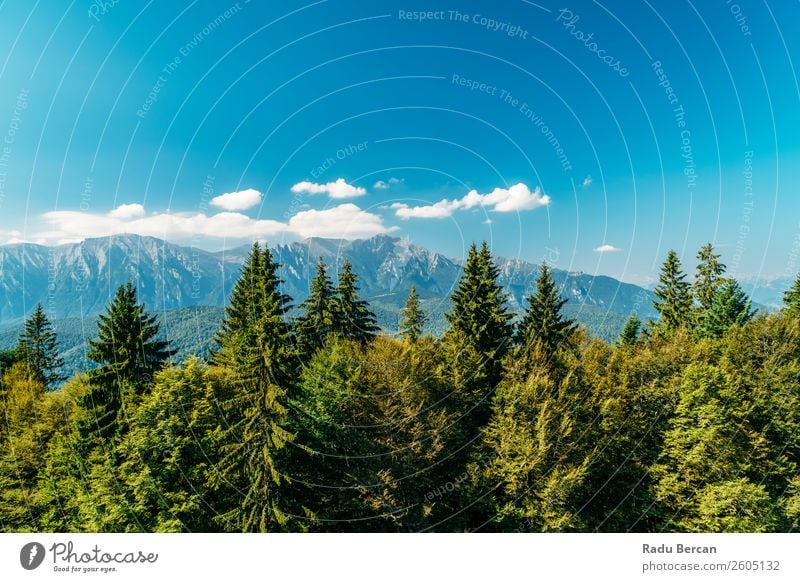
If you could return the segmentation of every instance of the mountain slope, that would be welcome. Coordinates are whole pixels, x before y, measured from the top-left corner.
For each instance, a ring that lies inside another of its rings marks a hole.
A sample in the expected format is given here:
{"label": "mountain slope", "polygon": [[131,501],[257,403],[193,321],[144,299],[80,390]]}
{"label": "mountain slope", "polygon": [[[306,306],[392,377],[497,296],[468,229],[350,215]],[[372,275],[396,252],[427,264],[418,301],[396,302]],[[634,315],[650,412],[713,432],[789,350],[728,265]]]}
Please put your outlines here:
{"label": "mountain slope", "polygon": [[[101,313],[117,286],[131,278],[137,283],[140,297],[153,312],[193,306],[223,306],[250,247],[240,247],[218,252],[210,252],[174,244],[151,237],[121,235],[87,240],[79,243],[48,247],[25,243],[0,247],[0,322],[7,324],[19,322],[40,301],[53,318],[90,317]],[[343,241],[324,239],[311,239],[272,248],[281,263],[286,292],[299,302],[307,296],[309,283],[318,257],[323,256],[335,275],[342,260],[349,259],[359,277],[362,293],[370,301],[389,306],[402,306],[413,283],[424,300],[446,302],[462,270],[459,262],[399,238],[377,236],[367,240]],[[637,308],[643,317],[653,317],[652,292],[605,277],[554,270],[554,278],[571,304],[597,308],[626,315]],[[517,310],[533,287],[537,265],[520,260],[497,258],[502,283],[508,288],[510,306]]]}
{"label": "mountain slope", "polygon": [[[87,341],[96,335],[96,316],[103,311],[118,285],[132,278],[137,284],[140,299],[161,318],[163,335],[171,341],[181,357],[194,353],[204,355],[212,346],[214,333],[223,315],[223,306],[250,249],[248,245],[214,253],[174,244],[156,238],[133,235],[122,235],[51,247],[29,244],[19,244],[0,247],[0,348],[14,347],[24,317],[41,301],[55,325],[68,372],[86,368]],[[399,238],[380,236],[369,239],[352,241],[316,239],[276,246],[272,249],[281,264],[285,292],[294,298],[295,306],[305,299],[318,257],[323,256],[335,280],[343,260],[349,260],[359,277],[362,296],[369,301],[382,327],[389,332],[396,330],[400,311],[413,284],[429,317],[428,331],[439,336],[445,329],[444,315],[450,308],[449,296],[460,278],[462,263]],[[554,270],[552,275],[569,302],[565,308],[566,315],[585,325],[592,334],[610,341],[616,338],[628,315],[635,310],[642,318],[654,317],[651,292],[607,277]],[[534,289],[537,266],[521,260],[497,258],[501,283],[507,288],[509,308],[521,313],[528,294]]]}

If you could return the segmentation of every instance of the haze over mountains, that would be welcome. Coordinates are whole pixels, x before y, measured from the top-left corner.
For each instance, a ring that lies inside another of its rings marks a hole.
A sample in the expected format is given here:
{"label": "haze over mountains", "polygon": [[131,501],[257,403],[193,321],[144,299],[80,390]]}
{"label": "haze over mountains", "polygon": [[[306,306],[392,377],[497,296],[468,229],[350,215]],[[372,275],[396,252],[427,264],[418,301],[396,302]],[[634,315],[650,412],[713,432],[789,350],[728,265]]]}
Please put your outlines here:
{"label": "haze over mountains", "polygon": [[[24,317],[41,301],[55,326],[69,372],[86,367],[86,342],[96,334],[96,316],[103,311],[117,286],[131,279],[137,284],[140,300],[161,319],[163,335],[172,341],[179,358],[194,353],[204,356],[213,343],[213,336],[223,316],[223,308],[250,248],[249,244],[215,253],[140,235],[118,235],[51,247],[28,243],[0,246],[0,349],[14,346]],[[443,333],[450,295],[461,274],[461,262],[397,237],[383,236],[351,241],[315,238],[271,247],[282,266],[285,289],[297,305],[305,299],[318,257],[323,256],[335,281],[341,262],[349,259],[359,278],[362,296],[369,301],[383,329],[393,333],[412,284],[416,286],[429,319],[428,330],[435,334]],[[636,312],[642,319],[655,318],[653,291],[608,277],[553,269],[553,276],[567,302],[564,313],[584,325],[590,333],[613,342],[630,314]],[[507,289],[510,310],[522,312],[527,296],[534,288],[538,265],[521,260],[496,257],[501,282]],[[761,290],[758,300],[769,306],[778,304],[783,283],[778,281]]]}
{"label": "haze over mountains", "polygon": [[[193,353],[204,355],[210,348],[228,296],[250,247],[247,245],[214,253],[153,238],[135,235],[118,235],[51,247],[26,243],[0,247],[0,349],[14,346],[24,317],[41,301],[54,324],[69,373],[91,365],[85,360],[86,342],[96,334],[96,316],[104,310],[116,287],[131,278],[137,283],[140,300],[162,320],[162,333],[172,341],[179,358]],[[306,297],[319,255],[324,258],[334,279],[343,260],[348,258],[358,276],[362,296],[369,301],[382,327],[389,332],[396,330],[399,315],[412,284],[416,286],[429,319],[429,331],[439,335],[445,328],[444,314],[450,309],[449,296],[461,273],[461,263],[400,238],[378,236],[368,239],[350,241],[315,238],[271,247],[281,263],[285,289],[297,305]],[[564,310],[594,334],[613,341],[630,312],[637,311],[642,318],[655,317],[650,291],[606,277],[555,270],[553,275],[569,302]],[[497,258],[502,281],[509,293],[509,308],[518,312],[533,287],[538,266],[521,260]]]}
{"label": "haze over mountains", "polygon": [[[136,282],[140,297],[153,312],[195,306],[223,306],[249,249],[247,245],[214,253],[153,238],[135,235],[118,235],[51,247],[25,243],[0,247],[0,322],[5,325],[20,321],[38,302],[43,302],[51,318],[88,317],[101,313],[117,286],[131,278]],[[319,256],[323,256],[334,277],[342,261],[348,258],[357,272],[363,297],[380,306],[403,305],[412,284],[416,286],[421,297],[429,302],[445,303],[461,273],[461,263],[400,238],[377,236],[369,239],[350,241],[313,238],[272,248],[281,263],[286,292],[298,303],[304,299]],[[626,315],[636,308],[643,317],[655,316],[650,304],[653,295],[647,290],[606,277],[556,270],[553,275],[572,305]],[[497,258],[502,283],[508,288],[510,308],[518,310],[532,288],[538,266],[518,259]]]}

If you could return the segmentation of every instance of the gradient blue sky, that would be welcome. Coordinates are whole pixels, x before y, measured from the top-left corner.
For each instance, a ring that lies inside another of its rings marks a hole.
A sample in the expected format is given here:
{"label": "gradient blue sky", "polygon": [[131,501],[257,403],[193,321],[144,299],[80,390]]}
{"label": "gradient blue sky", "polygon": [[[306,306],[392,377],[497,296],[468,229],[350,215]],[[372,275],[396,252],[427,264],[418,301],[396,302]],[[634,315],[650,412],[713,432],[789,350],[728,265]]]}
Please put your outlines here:
{"label": "gradient blue sky", "polygon": [[[798,2],[659,1],[549,2],[392,1],[157,2],[31,2],[0,0],[0,242],[29,241],[53,244],[118,230],[133,230],[210,249],[236,245],[255,236],[276,242],[313,235],[354,237],[385,231],[459,258],[471,240],[489,239],[496,253],[641,283],[654,276],[668,248],[678,249],[690,268],[701,243],[715,241],[733,272],[740,276],[789,274],[800,269],[800,130],[800,93],[795,68],[800,66]],[[258,191],[231,197],[213,206],[211,198],[249,190]],[[432,20],[413,20],[413,11],[434,11]],[[322,186],[291,190],[303,181]],[[352,187],[325,188],[340,179]],[[459,79],[486,85],[472,90]]]}

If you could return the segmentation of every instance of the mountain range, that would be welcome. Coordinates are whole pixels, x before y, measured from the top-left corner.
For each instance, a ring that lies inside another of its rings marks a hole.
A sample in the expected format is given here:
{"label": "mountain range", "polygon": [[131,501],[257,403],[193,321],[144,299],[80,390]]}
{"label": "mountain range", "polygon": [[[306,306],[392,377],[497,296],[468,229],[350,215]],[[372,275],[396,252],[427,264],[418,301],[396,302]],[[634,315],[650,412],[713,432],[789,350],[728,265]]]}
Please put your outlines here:
{"label": "mountain range", "polygon": [[[222,318],[223,308],[249,250],[249,245],[213,252],[138,235],[118,235],[51,247],[27,243],[0,246],[0,347],[13,346],[24,318],[40,301],[53,321],[69,360],[77,367],[84,355],[86,339],[95,336],[95,317],[105,309],[117,286],[131,279],[136,283],[141,301],[161,318],[165,333],[181,353],[203,352],[210,346],[215,327]],[[444,328],[444,314],[450,309],[449,297],[461,274],[462,262],[399,238],[383,236],[351,241],[314,238],[299,242],[270,246],[281,266],[285,292],[293,298],[296,305],[306,298],[319,256],[324,259],[334,280],[344,259],[350,260],[359,279],[362,297],[369,301],[383,329],[393,332],[412,284],[416,287],[429,318],[429,331],[438,335]],[[553,269],[553,276],[567,302],[565,313],[586,326],[589,332],[608,340],[615,338],[628,316],[635,311],[643,319],[657,317],[652,305],[652,291],[608,277]],[[538,265],[518,259],[496,258],[501,280],[507,291],[510,310],[520,312],[534,286]]]}

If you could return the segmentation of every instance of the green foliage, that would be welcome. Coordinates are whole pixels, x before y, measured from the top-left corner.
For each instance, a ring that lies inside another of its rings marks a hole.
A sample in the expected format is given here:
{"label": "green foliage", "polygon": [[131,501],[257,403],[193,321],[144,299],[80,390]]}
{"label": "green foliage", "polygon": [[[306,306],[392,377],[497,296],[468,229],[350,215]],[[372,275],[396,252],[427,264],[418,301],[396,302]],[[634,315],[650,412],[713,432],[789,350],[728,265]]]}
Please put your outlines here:
{"label": "green foliage", "polygon": [[775,524],[769,495],[760,480],[751,480],[746,476],[752,473],[753,444],[751,420],[740,413],[747,408],[741,400],[742,394],[733,390],[726,376],[718,367],[707,364],[693,364],[685,371],[680,387],[676,413],[664,438],[663,460],[652,469],[657,481],[654,492],[669,510],[666,526],[681,531],[771,531]]}
{"label": "green foliage", "polygon": [[0,374],[9,368],[18,361],[18,357],[16,349],[5,349],[0,351]]}
{"label": "green foliage", "polygon": [[335,291],[328,275],[324,261],[320,256],[316,269],[316,276],[311,281],[309,297],[300,305],[303,311],[296,321],[295,326],[299,348],[306,359],[323,346],[329,335],[333,333],[336,319]]}
{"label": "green foliage", "polygon": [[369,405],[364,394],[363,382],[364,358],[362,350],[356,342],[333,337],[323,348],[317,351],[302,371],[292,406],[293,414],[290,428],[295,435],[296,449],[288,464],[292,476],[301,485],[297,487],[297,504],[306,509],[306,514],[315,516],[314,521],[318,520],[317,529],[341,531],[348,529],[349,521],[372,517],[360,500],[359,486],[375,479],[367,462],[374,450],[365,430],[357,428],[369,425]]}
{"label": "green foliage", "polygon": [[138,303],[136,289],[130,281],[117,289],[115,296],[105,313],[99,316],[97,340],[90,341],[89,358],[101,366],[91,371],[89,377],[92,388],[83,396],[81,406],[83,413],[79,421],[80,429],[85,436],[93,435],[103,439],[113,437],[120,428],[120,414],[127,402],[132,402],[150,389],[153,375],[173,353],[169,348],[168,343],[156,338],[159,328],[155,317],[146,312],[144,305]]}
{"label": "green foliage", "polygon": [[714,252],[713,244],[709,243],[701,247],[697,255],[699,262],[696,268],[696,272],[695,281],[693,285],[693,292],[702,310],[707,310],[711,308],[717,291],[724,281],[723,276],[727,267],[720,262],[721,255]]}
{"label": "green foliage", "polygon": [[[511,346],[512,332],[510,321],[512,316],[506,309],[506,296],[498,282],[498,272],[485,243],[479,252],[474,243],[470,248],[464,270],[458,286],[451,296],[452,310],[446,316],[449,326],[444,338],[453,368],[451,377],[456,381],[455,389],[464,395],[467,406],[475,411],[474,416],[480,421],[488,408],[487,393],[495,387],[502,377],[502,361]],[[479,399],[470,402],[471,397]]]}
{"label": "green foliage", "polygon": [[732,279],[726,279],[719,287],[714,296],[711,304],[698,330],[701,336],[720,338],[727,332],[730,327],[743,325],[753,317],[754,313],[751,307],[751,302],[740,286],[738,282]]}
{"label": "green foliage", "polygon": [[[544,268],[520,331],[524,347],[509,348],[511,329],[488,249],[472,247],[443,340],[422,333],[423,314],[414,292],[409,299],[403,339],[357,333],[327,314],[306,329],[332,324],[333,332],[317,335],[317,347],[301,359],[288,317],[291,299],[283,294],[272,252],[255,245],[236,285],[210,363],[195,358],[161,369],[169,349],[157,339],[156,321],[137,304],[134,288],[124,285],[103,319],[93,353],[101,366],[50,391],[28,360],[7,359],[0,380],[0,525],[2,531],[169,532],[499,531],[784,532],[800,526],[800,319],[790,307],[781,313],[752,315],[748,300],[734,281],[717,279],[708,309],[698,297],[694,308],[674,252],[668,258],[659,288],[662,320],[653,334],[639,334],[641,322],[633,316],[614,344],[591,338],[562,315],[563,302]],[[349,266],[339,287],[354,318],[369,322]],[[318,269],[317,297],[337,298],[322,268]],[[701,253],[709,265],[720,258],[707,246]],[[308,315],[325,301],[304,304]]]}
{"label": "green foliage", "polygon": [[550,375],[544,344],[535,344],[537,365],[529,373],[509,378],[499,386],[493,404],[492,420],[484,431],[484,446],[491,461],[482,476],[486,483],[499,485],[494,501],[497,523],[502,529],[544,531],[575,531],[583,527],[579,510],[587,492],[585,486],[592,454],[592,439],[584,432],[591,427],[586,424],[585,411],[580,404],[580,380],[571,375],[559,380]]}
{"label": "green foliage", "polygon": [[401,313],[401,318],[399,324],[399,336],[409,342],[414,343],[421,337],[427,318],[422,308],[416,293],[416,288],[412,285],[407,302]]}
{"label": "green foliage", "polygon": [[63,364],[58,352],[56,335],[49,320],[44,311],[41,304],[37,304],[30,318],[26,320],[16,348],[16,359],[25,362],[32,373],[47,388],[51,388],[65,379],[60,370]]}
{"label": "green foliage", "polygon": [[138,527],[145,531],[166,532],[188,531],[193,532],[216,531],[213,508],[225,503],[219,493],[232,494],[229,490],[212,488],[209,484],[220,456],[219,445],[223,420],[219,413],[219,403],[227,399],[230,382],[224,371],[206,366],[196,359],[190,359],[182,367],[171,367],[157,373],[152,391],[137,408],[130,421],[130,429],[118,447],[122,461],[119,472],[128,490],[129,506]]}
{"label": "green foliage", "polygon": [[791,288],[784,293],[784,304],[787,311],[796,316],[800,315],[800,275],[798,275]]}
{"label": "green foliage", "polygon": [[620,345],[627,346],[635,345],[638,341],[642,323],[640,319],[635,314],[631,314],[620,334],[618,342]]}
{"label": "green foliage", "polygon": [[18,362],[5,372],[0,393],[0,408],[4,425],[0,430],[0,508],[0,522],[4,531],[36,531],[46,506],[41,503],[37,481],[42,457],[46,454],[50,442],[57,433],[65,428],[71,407],[70,396],[62,391],[46,392],[43,384],[30,370],[25,363]]}
{"label": "green foliage", "polygon": [[355,341],[363,346],[373,339],[379,330],[375,316],[370,309],[368,302],[360,299],[358,294],[357,277],[352,271],[352,267],[349,261],[345,261],[342,266],[336,291],[335,301],[334,328],[336,335],[344,339]]}
{"label": "green foliage", "polygon": [[220,440],[221,457],[212,477],[212,487],[230,487],[241,492],[239,498],[230,499],[230,507],[218,517],[218,521],[227,531],[264,532],[291,527],[291,515],[283,505],[281,491],[289,482],[289,478],[281,473],[278,458],[294,437],[285,427],[287,419],[286,398],[296,374],[297,361],[290,327],[284,318],[290,299],[280,291],[281,281],[277,274],[278,265],[267,247],[262,251],[256,243],[243,269],[243,274],[234,290],[230,307],[218,338],[219,348],[214,361],[229,371],[230,397],[219,404],[226,422]]}
{"label": "green foliage", "polygon": [[156,338],[159,328],[155,316],[146,312],[144,305],[137,302],[137,292],[131,281],[117,288],[115,296],[105,313],[99,316],[97,340],[91,341],[88,357],[122,380],[132,383],[138,391],[144,390],[152,380],[153,375],[173,353],[166,342]]}
{"label": "green foliage", "polygon": [[[370,486],[361,488],[362,497],[369,508],[380,516],[381,529],[396,531],[424,531],[444,521],[446,530],[451,531],[460,524],[466,502],[470,492],[465,474],[466,467],[457,462],[459,449],[463,449],[456,409],[445,403],[451,388],[439,374],[442,366],[442,356],[436,341],[426,337],[412,344],[381,338],[371,345],[365,356],[364,376],[365,392],[370,403],[371,439],[378,453],[372,457]],[[449,493],[447,483],[454,485]]]}
{"label": "green foliage", "polygon": [[573,321],[562,318],[561,310],[568,300],[561,298],[547,265],[543,263],[536,281],[536,293],[529,296],[529,305],[518,328],[518,341],[526,350],[530,350],[538,342],[548,354],[555,354],[570,338],[575,333],[577,326]]}
{"label": "green foliage", "polygon": [[682,269],[680,261],[676,252],[670,249],[662,267],[658,285],[653,292],[657,298],[653,305],[660,315],[660,320],[656,326],[659,331],[669,333],[691,324],[692,306],[691,285],[685,280],[686,276]]}

